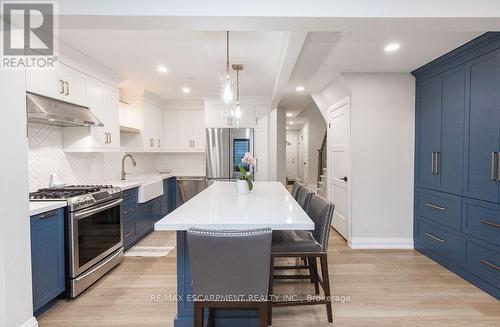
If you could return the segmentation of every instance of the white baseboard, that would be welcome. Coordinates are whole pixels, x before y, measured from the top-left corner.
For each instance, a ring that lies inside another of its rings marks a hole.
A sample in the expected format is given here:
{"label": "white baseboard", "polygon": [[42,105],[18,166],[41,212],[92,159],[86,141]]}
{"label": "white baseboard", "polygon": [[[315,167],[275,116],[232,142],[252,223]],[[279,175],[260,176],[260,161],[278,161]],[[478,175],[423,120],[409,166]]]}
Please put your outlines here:
{"label": "white baseboard", "polygon": [[30,319],[25,322],[21,325],[19,326],[22,327],[38,327],[38,322],[35,317],[31,317]]}
{"label": "white baseboard", "polygon": [[351,249],[413,249],[414,247],[413,238],[358,238],[352,237],[348,243]]}

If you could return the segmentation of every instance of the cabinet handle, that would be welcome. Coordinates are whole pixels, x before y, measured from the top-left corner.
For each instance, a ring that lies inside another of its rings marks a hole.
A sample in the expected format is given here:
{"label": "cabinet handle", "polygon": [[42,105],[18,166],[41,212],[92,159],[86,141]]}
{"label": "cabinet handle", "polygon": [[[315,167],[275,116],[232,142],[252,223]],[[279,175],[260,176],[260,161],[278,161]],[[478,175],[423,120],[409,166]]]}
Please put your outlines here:
{"label": "cabinet handle", "polygon": [[480,259],[480,263],[481,263],[485,265],[498,271],[500,271],[500,267],[495,265],[496,264],[491,263],[486,260],[482,259]]}
{"label": "cabinet handle", "polygon": [[430,207],[430,208],[442,211],[444,211],[446,208],[435,205],[430,203],[426,203],[425,206]]}
{"label": "cabinet handle", "polygon": [[126,211],[122,214],[128,214],[134,212],[134,209],[131,209]]}
{"label": "cabinet handle", "polygon": [[441,152],[435,152],[435,174],[438,175],[439,175],[439,169],[440,171],[439,167],[440,153]]}
{"label": "cabinet handle", "polygon": [[497,163],[496,167],[497,173],[496,180],[499,181],[500,179],[500,168],[499,170],[500,164],[500,152],[496,152],[497,158]]}
{"label": "cabinet handle", "polygon": [[69,82],[65,81],[64,83],[66,84],[66,90],[65,95],[69,95],[70,93],[70,91]]}
{"label": "cabinet handle", "polygon": [[57,211],[51,211],[46,213],[45,213],[38,216],[41,219],[46,219],[57,215]]}
{"label": "cabinet handle", "polygon": [[105,144],[108,144],[108,134],[109,133],[105,132]]}
{"label": "cabinet handle", "polygon": [[124,239],[125,238],[129,237],[132,233],[132,231],[129,232],[124,235]]}
{"label": "cabinet handle", "polygon": [[112,134],[111,133],[107,133],[109,134],[109,144],[113,143],[112,142]]}
{"label": "cabinet handle", "polygon": [[500,229],[500,224],[495,223],[487,220],[481,220],[480,222],[483,224],[496,228]]}
{"label": "cabinet handle", "polygon": [[191,141],[193,142],[193,148],[195,148],[195,140]]}
{"label": "cabinet handle", "polygon": [[432,152],[431,155],[431,174],[434,175],[435,173],[435,152]]}
{"label": "cabinet handle", "polygon": [[496,180],[496,152],[491,152],[491,180],[494,181]]}
{"label": "cabinet handle", "polygon": [[425,233],[426,236],[440,243],[445,243],[445,240],[439,238],[429,233]]}
{"label": "cabinet handle", "polygon": [[59,79],[61,88],[59,94],[63,94],[65,93],[64,82],[61,78],[60,81]]}
{"label": "cabinet handle", "polygon": [[154,147],[154,139],[152,138],[150,138],[150,147]]}

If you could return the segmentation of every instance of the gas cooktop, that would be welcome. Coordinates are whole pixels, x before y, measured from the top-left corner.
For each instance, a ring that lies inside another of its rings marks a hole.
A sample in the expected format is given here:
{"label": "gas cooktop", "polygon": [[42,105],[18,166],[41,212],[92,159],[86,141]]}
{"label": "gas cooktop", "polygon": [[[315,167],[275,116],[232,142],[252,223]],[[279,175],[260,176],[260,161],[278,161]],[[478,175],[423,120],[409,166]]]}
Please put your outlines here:
{"label": "gas cooktop", "polygon": [[113,187],[112,185],[72,185],[70,186],[66,186],[62,188],[44,188],[29,194],[30,201],[62,201],[66,200],[71,210],[76,210],[92,206],[102,202],[121,197],[121,189],[117,187]]}

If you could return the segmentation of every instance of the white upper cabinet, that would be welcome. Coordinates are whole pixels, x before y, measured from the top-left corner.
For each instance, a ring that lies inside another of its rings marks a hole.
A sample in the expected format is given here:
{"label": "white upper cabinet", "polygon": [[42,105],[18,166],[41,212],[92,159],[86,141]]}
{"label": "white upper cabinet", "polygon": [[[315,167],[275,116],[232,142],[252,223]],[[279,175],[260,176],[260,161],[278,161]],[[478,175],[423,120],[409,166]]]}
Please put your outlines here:
{"label": "white upper cabinet", "polygon": [[119,118],[118,89],[112,86],[106,84],[96,79],[91,78],[87,80],[89,97],[89,108],[97,117],[103,125],[102,127],[63,127],[64,151],[69,152],[94,152],[119,151],[120,147]]}
{"label": "white upper cabinet", "polygon": [[61,80],[63,81],[64,91],[64,101],[84,106],[89,106],[89,98],[88,93],[90,81],[91,78],[87,75],[77,70],[63,64],[62,65],[62,75]]}
{"label": "white upper cabinet", "polygon": [[73,68],[62,63],[57,63],[55,69],[45,70],[26,70],[26,88],[28,92],[30,92],[79,105],[89,107],[89,92],[91,77]]}
{"label": "white upper cabinet", "polygon": [[144,102],[143,107],[143,124],[142,131],[144,147],[145,150],[154,151],[159,151],[163,149],[163,109],[153,104],[148,102]]}
{"label": "white upper cabinet", "polygon": [[166,110],[164,114],[164,124],[165,128],[164,132],[165,146],[165,151],[170,152],[205,152],[205,135],[204,110],[192,110],[184,109],[182,110]]}

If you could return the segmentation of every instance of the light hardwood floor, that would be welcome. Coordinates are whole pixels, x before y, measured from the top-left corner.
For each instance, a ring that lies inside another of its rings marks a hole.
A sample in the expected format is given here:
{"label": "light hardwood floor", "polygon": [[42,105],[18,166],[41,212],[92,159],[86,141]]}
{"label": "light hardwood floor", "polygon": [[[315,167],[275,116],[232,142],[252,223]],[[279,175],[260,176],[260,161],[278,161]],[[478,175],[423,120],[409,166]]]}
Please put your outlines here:
{"label": "light hardwood floor", "polygon": [[[445,269],[423,255],[411,250],[350,250],[343,239],[332,231],[328,256],[332,294],[339,296],[349,296],[351,301],[343,303],[339,302],[333,304],[334,324],[327,323],[324,306],[311,306],[273,309],[273,326],[371,326],[500,326],[500,302]],[[176,273],[175,252],[163,258],[136,258],[126,257],[121,265],[103,278],[75,300],[67,301],[63,300],[39,318],[39,326],[68,327],[79,326],[92,327],[172,326],[177,307],[174,302],[151,300],[156,295],[176,294]],[[288,293],[303,294],[313,292],[313,286],[308,282],[278,282],[275,287],[277,293]]]}

